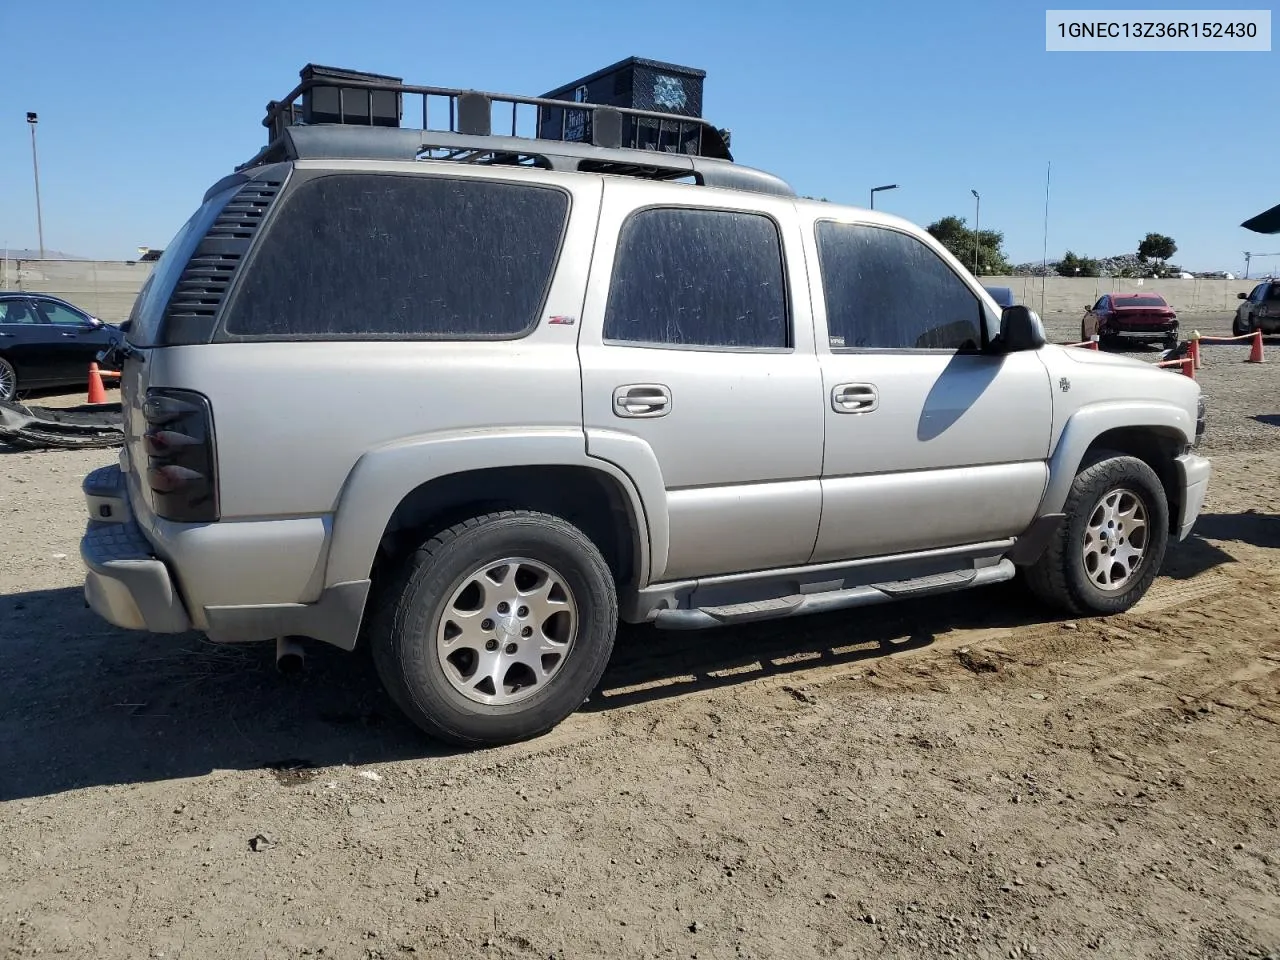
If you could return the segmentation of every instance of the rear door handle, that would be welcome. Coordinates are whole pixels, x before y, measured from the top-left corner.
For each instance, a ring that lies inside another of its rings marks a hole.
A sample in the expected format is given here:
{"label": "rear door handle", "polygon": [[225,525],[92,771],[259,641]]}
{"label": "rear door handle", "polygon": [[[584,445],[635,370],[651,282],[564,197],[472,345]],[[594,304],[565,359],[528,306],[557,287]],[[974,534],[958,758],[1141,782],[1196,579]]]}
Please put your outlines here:
{"label": "rear door handle", "polygon": [[878,392],[874,384],[862,383],[846,383],[837,385],[833,388],[831,399],[833,410],[838,413],[867,413],[878,409]]}
{"label": "rear door handle", "polygon": [[616,416],[632,418],[651,418],[665,416],[671,409],[671,393],[666,386],[659,384],[631,384],[617,387],[613,393],[613,409]]}

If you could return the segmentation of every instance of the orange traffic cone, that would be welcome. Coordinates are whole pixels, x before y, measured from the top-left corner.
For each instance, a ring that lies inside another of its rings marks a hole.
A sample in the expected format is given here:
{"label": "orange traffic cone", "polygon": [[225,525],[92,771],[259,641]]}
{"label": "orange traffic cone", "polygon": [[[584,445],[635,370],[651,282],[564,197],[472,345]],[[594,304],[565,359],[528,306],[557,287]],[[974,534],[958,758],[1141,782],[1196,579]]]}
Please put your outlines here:
{"label": "orange traffic cone", "polygon": [[1195,369],[1199,369],[1201,365],[1200,347],[1198,334],[1194,334],[1189,342],[1189,354],[1193,362]]}
{"label": "orange traffic cone", "polygon": [[1262,331],[1259,329],[1254,331],[1252,339],[1250,354],[1245,362],[1260,363],[1264,362],[1263,347],[1263,340]]}
{"label": "orange traffic cone", "polygon": [[96,362],[91,362],[89,366],[88,404],[99,404],[107,402],[106,392],[98,366]]}

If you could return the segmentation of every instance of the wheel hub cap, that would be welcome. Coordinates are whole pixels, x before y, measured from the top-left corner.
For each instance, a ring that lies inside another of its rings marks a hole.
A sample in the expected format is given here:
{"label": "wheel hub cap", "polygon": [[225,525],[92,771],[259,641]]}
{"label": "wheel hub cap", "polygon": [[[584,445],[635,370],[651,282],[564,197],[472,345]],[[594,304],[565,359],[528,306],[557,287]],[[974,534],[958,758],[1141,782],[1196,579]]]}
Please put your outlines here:
{"label": "wheel hub cap", "polygon": [[1108,593],[1124,589],[1139,572],[1146,554],[1149,530],[1146,505],[1139,495],[1125,488],[1117,488],[1108,492],[1098,501],[1087,523],[1082,551],[1085,573],[1096,587]]}
{"label": "wheel hub cap", "polygon": [[489,705],[504,705],[522,701],[540,690],[560,671],[572,648],[577,629],[577,606],[566,580],[549,565],[526,558],[504,558],[477,569],[461,579],[447,603],[436,633],[437,660],[451,686],[468,699]]}

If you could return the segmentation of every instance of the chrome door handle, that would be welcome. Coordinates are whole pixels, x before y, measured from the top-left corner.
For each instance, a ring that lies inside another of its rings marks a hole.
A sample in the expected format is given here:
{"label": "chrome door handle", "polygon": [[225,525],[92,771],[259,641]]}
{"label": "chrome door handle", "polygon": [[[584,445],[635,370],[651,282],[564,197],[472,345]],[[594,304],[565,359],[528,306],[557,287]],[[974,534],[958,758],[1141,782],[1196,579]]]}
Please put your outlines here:
{"label": "chrome door handle", "polygon": [[617,387],[613,393],[613,409],[616,416],[634,418],[650,418],[664,416],[671,410],[671,396],[668,388],[660,384],[633,384]]}
{"label": "chrome door handle", "polygon": [[832,391],[831,402],[834,411],[838,413],[867,413],[878,409],[878,391],[874,385],[863,383],[846,383],[835,386]]}
{"label": "chrome door handle", "polygon": [[62,332],[61,335],[62,337],[71,338],[75,337],[77,335],[74,333]]}

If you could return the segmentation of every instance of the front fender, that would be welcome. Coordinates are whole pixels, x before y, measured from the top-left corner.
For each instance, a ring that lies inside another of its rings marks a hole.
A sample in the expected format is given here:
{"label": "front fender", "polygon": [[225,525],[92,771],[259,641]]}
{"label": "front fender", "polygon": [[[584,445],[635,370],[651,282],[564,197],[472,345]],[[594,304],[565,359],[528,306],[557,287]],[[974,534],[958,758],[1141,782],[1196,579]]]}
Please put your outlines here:
{"label": "front fender", "polygon": [[1113,401],[1086,406],[1073,413],[1064,426],[1050,460],[1050,479],[1040,506],[1039,514],[1054,514],[1062,511],[1072,483],[1091,444],[1106,432],[1117,429],[1150,429],[1177,436],[1189,446],[1195,439],[1195,421],[1186,410],[1177,404],[1154,401]]}
{"label": "front fender", "polygon": [[494,468],[533,466],[582,466],[602,472],[617,482],[627,498],[639,539],[641,584],[647,582],[651,561],[651,526],[644,499],[631,477],[616,465],[587,456],[582,431],[557,428],[519,430],[470,430],[427,435],[399,441],[370,451],[360,457],[344,483],[335,513],[325,576],[325,585],[368,579],[381,538],[395,510],[409,493],[430,480],[461,473]]}

